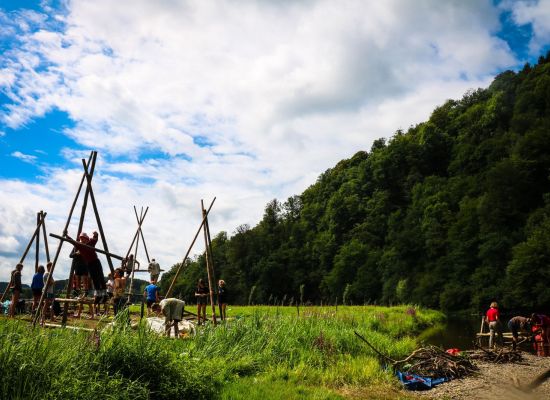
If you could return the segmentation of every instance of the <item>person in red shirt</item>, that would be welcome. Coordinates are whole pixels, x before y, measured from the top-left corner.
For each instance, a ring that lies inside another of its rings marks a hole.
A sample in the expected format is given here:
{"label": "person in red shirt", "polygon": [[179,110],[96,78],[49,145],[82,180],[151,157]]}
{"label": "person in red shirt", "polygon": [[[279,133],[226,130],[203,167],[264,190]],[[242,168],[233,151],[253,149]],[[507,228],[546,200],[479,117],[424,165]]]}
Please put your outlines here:
{"label": "person in red shirt", "polygon": [[548,357],[550,350],[550,317],[543,314],[538,314],[534,313],[531,317],[532,324],[534,328],[540,330],[540,335],[542,339],[543,343],[543,354]]}
{"label": "person in red shirt", "polygon": [[493,348],[495,344],[495,334],[498,335],[498,341],[500,346],[504,345],[503,344],[503,339],[502,328],[500,318],[500,314],[498,309],[498,305],[496,302],[492,302],[489,309],[486,314],[486,322],[488,323],[490,332],[489,344],[489,348]]}

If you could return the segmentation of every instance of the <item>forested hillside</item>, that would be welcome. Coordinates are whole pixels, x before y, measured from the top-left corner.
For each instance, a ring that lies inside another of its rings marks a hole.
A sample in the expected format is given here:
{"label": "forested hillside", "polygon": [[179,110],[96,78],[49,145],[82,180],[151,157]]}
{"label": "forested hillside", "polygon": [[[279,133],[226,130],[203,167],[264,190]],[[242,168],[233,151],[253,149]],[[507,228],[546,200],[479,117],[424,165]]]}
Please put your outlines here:
{"label": "forested hillside", "polygon": [[[527,65],[518,73],[510,71],[499,74],[489,88],[467,92],[461,100],[450,100],[434,110],[429,120],[411,128],[407,132],[397,131],[390,140],[378,139],[369,151],[361,151],[322,174],[315,183],[301,194],[282,202],[274,200],[267,204],[263,218],[255,227],[239,226],[231,238],[223,231],[213,240],[216,277],[226,279],[234,303],[296,301],[387,304],[409,302],[446,310],[483,309],[495,298],[507,309],[541,309],[550,307],[550,96],[550,53],[534,66]],[[203,257],[198,257],[185,268],[174,291],[191,300],[197,278],[206,276]],[[163,277],[164,290],[174,273],[173,269]]]}

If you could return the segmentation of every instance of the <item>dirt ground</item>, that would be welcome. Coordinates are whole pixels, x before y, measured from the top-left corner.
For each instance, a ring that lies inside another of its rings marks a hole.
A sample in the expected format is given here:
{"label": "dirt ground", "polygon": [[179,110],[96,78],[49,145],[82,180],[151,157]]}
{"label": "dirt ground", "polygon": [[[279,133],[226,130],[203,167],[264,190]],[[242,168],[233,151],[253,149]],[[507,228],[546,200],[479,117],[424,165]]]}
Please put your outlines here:
{"label": "dirt ground", "polygon": [[499,399],[522,400],[527,399],[531,400],[550,399],[550,378],[530,393],[526,393],[516,388],[520,385],[527,385],[537,376],[550,369],[550,357],[538,357],[523,351],[523,361],[519,363],[496,364],[476,361],[476,364],[479,368],[479,373],[473,376],[444,383],[430,390],[421,392],[414,392],[416,398],[433,399],[451,399],[455,400],[474,399],[486,400]]}

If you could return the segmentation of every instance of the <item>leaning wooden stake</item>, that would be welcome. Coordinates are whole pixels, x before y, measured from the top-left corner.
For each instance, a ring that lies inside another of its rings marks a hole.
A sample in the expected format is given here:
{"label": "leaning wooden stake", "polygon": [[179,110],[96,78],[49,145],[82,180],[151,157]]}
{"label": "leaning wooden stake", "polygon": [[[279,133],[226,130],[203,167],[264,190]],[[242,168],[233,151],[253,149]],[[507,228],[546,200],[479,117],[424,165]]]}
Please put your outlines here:
{"label": "leaning wooden stake", "polygon": [[[39,263],[40,247],[39,249],[40,239],[40,234],[37,234],[35,244],[36,248],[35,259],[35,273],[36,275],[38,269]],[[37,226],[40,226],[42,222],[41,215],[42,211],[41,211],[37,213],[36,221],[37,219]]]}
{"label": "leaning wooden stake", "polygon": [[205,244],[205,257],[207,273],[209,289],[209,293],[212,311],[212,320],[215,326],[217,324],[216,317],[216,309],[214,299],[214,292],[213,273],[212,274],[213,269],[212,266],[211,249],[209,245],[207,225],[208,225],[208,220],[206,215],[206,211],[204,208],[204,204],[201,199],[201,206],[203,219],[204,221],[203,228]]}
{"label": "leaning wooden stake", "polygon": [[[141,228],[144,216],[143,215],[143,206],[140,213],[141,218],[138,218],[137,211],[136,207],[134,206],[135,215],[138,222],[139,230],[139,234],[140,234],[146,255],[148,265],[151,262],[148,251],[143,233],[143,231]],[[148,206],[147,209],[148,211]]]}
{"label": "leaning wooden stake", "polygon": [[[73,206],[76,202],[83,185],[86,181],[86,187],[83,200],[77,233],[77,237],[82,232],[87,206],[89,195],[89,186],[87,182],[92,178],[95,170],[95,165],[98,152],[92,151],[88,160],[87,164],[90,168],[89,179],[85,172],[84,172]],[[66,298],[70,298],[71,294],[71,290],[73,283],[74,272],[73,263],[71,263],[68,285],[67,284]],[[65,325],[68,317],[68,303],[64,303],[64,310],[62,320],[62,324]],[[63,234],[67,234],[68,222]],[[62,246],[63,242],[59,242],[59,246]]]}
{"label": "leaning wooden stake", "polygon": [[382,358],[392,363],[393,366],[396,362],[396,361],[387,356],[383,354],[379,351],[366,340],[365,338],[355,331],[354,330],[355,335],[361,339],[363,341],[377,354]]}
{"label": "leaning wooden stake", "polygon": [[178,268],[167,291],[165,296],[166,298],[170,297],[170,295],[172,291],[176,281],[183,266],[184,266],[188,256],[205,222],[205,218],[207,216],[211,209],[216,199],[216,197],[214,197],[206,213],[205,217],[203,217],[202,221],[199,227],[191,244],[188,249],[186,254],[182,262]]}
{"label": "leaning wooden stake", "polygon": [[148,211],[149,207],[147,207],[140,221],[138,221],[138,227],[131,243],[126,254],[126,257],[128,257],[130,253],[131,252],[135,242],[139,237],[138,235],[146,215]]}
{"label": "leaning wooden stake", "polygon": [[101,221],[96,203],[95,198],[92,187],[91,177],[88,172],[88,168],[84,159],[82,161],[88,186],[93,209],[96,219],[101,240],[102,240],[103,247],[107,256],[107,261],[111,272],[114,277],[114,267],[111,259],[109,254],[109,250],[103,229]]}
{"label": "leaning wooden stake", "polygon": [[73,239],[69,237],[66,237],[60,236],[56,234],[51,233],[48,235],[59,240],[68,242],[74,245],[77,245],[94,250],[97,252],[116,259],[121,260],[123,259],[123,257],[119,255],[111,253],[93,246],[87,245],[83,243],[80,243]]}

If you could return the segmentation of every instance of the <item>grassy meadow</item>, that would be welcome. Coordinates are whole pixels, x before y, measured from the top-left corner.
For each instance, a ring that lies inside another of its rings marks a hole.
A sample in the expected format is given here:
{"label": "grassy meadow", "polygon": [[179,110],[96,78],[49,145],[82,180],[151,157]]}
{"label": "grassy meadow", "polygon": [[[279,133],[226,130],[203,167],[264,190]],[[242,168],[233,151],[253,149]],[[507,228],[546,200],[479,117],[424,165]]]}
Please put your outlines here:
{"label": "grassy meadow", "polygon": [[300,307],[279,307],[255,306],[251,307],[229,307],[228,312],[230,320],[222,324],[199,327],[195,336],[177,340],[160,337],[143,326],[133,329],[122,323],[123,318],[111,329],[96,333],[58,329],[32,329],[28,322],[0,320],[0,398],[21,399],[35,398],[48,399],[186,399],[288,399],[407,398],[390,372],[384,369],[374,352],[353,334],[356,330],[381,351],[397,360],[411,352],[417,344],[415,338],[421,331],[442,321],[444,316],[437,312],[410,306],[382,307],[374,306]]}

